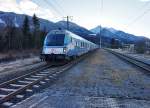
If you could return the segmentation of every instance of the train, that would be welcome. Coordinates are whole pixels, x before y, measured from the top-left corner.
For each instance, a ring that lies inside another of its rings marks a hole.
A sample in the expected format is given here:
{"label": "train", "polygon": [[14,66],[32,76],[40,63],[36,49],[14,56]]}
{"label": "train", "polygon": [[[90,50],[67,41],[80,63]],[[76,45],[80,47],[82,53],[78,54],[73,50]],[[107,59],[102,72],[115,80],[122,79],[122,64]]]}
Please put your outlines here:
{"label": "train", "polygon": [[62,59],[65,60],[69,60],[74,59],[82,55],[98,48],[98,45],[85,39],[80,36],[73,33],[67,30],[62,30],[58,29],[60,30],[53,30],[48,33],[45,38],[42,50],[41,56],[40,58],[45,61],[54,60]]}

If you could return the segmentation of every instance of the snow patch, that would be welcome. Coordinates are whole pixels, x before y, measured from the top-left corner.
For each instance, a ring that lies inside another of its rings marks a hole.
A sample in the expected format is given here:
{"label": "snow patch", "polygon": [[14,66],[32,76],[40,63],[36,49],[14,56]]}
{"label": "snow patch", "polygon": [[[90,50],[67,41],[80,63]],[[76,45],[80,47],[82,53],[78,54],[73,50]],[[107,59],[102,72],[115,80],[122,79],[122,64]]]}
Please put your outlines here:
{"label": "snow patch", "polygon": [[118,31],[113,28],[107,28],[110,32],[115,33]]}
{"label": "snow patch", "polygon": [[17,24],[16,16],[14,20],[15,27],[19,27],[18,22]]}
{"label": "snow patch", "polygon": [[0,23],[6,24],[5,21],[3,21],[0,17]]}

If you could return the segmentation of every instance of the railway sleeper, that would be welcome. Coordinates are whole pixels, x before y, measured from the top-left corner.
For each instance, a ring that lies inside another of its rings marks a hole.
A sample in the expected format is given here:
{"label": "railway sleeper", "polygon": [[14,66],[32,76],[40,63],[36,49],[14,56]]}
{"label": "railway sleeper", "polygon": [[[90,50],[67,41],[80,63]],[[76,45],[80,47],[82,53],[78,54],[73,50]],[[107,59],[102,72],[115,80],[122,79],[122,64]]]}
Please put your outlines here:
{"label": "railway sleeper", "polygon": [[50,72],[39,72],[42,74],[48,74]]}
{"label": "railway sleeper", "polygon": [[33,78],[41,78],[43,76],[35,75],[30,76]]}
{"label": "railway sleeper", "polygon": [[9,102],[5,102],[1,105],[5,107],[9,107],[13,105],[15,103]]}
{"label": "railway sleeper", "polygon": [[46,84],[46,82],[42,81],[40,81],[40,84]]}
{"label": "railway sleeper", "polygon": [[0,98],[3,98],[7,96],[7,95],[0,94]]}
{"label": "railway sleeper", "polygon": [[4,88],[0,88],[0,90],[8,92],[14,92],[18,90],[16,89]]}
{"label": "railway sleeper", "polygon": [[33,78],[26,78],[24,79],[34,81],[38,80],[39,79]]}
{"label": "railway sleeper", "polygon": [[29,84],[33,82],[31,81],[18,81],[18,82],[26,84]]}
{"label": "railway sleeper", "polygon": [[41,86],[39,85],[33,85],[33,88],[39,88]]}
{"label": "railway sleeper", "polygon": [[10,84],[10,86],[17,87],[23,87],[27,85],[17,84]]}
{"label": "railway sleeper", "polygon": [[16,98],[20,99],[24,98],[24,95],[16,95]]}
{"label": "railway sleeper", "polygon": [[49,81],[51,80],[47,78],[44,80]]}
{"label": "railway sleeper", "polygon": [[44,76],[48,74],[41,74],[39,73],[35,75],[41,76]]}
{"label": "railway sleeper", "polygon": [[30,93],[34,91],[31,89],[26,89],[26,92],[30,92]]}

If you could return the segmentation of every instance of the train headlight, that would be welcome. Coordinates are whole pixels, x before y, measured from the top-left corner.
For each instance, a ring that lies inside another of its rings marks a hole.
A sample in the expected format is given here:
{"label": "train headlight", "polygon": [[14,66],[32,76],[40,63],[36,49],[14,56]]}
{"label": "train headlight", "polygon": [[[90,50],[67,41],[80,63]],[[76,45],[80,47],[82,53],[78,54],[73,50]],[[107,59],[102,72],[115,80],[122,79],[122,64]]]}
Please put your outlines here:
{"label": "train headlight", "polygon": [[63,48],[63,52],[66,53],[67,49],[68,48]]}

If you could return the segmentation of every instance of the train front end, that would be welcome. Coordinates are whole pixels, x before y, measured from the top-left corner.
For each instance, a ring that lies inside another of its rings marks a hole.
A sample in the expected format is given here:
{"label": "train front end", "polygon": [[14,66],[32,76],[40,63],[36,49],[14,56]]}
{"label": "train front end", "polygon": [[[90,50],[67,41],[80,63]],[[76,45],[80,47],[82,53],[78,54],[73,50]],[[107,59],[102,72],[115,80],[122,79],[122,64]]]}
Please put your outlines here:
{"label": "train front end", "polygon": [[60,30],[55,30],[57,31],[52,31],[49,33],[47,35],[44,41],[44,44],[41,56],[41,59],[48,61],[52,60],[61,59],[65,59],[66,51],[66,49],[64,45],[65,33],[64,31]]}

